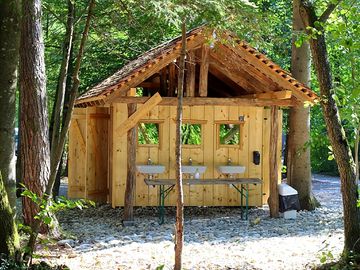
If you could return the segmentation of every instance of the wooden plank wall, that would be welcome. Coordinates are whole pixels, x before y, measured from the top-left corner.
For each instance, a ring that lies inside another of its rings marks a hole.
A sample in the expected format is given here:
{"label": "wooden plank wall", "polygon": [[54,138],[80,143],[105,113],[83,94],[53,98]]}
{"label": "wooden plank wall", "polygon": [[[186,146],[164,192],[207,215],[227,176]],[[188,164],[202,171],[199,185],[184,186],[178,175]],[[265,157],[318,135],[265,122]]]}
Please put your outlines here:
{"label": "wooden plank wall", "polygon": [[68,194],[70,198],[85,198],[101,202],[107,202],[109,199],[108,195],[109,191],[109,170],[108,166],[109,162],[109,136],[108,132],[109,128],[109,119],[110,117],[108,108],[99,108],[93,107],[84,109],[78,108],[75,109],[69,131],[69,189]]}
{"label": "wooden plank wall", "polygon": [[87,134],[86,109],[79,108],[74,108],[72,119],[69,129],[69,151],[68,162],[69,166],[68,171],[68,196],[71,198],[86,198],[86,173],[87,169],[86,162],[86,155],[87,147],[86,142]]}
{"label": "wooden plank wall", "polygon": [[[239,177],[255,177],[263,179],[263,185],[251,186],[249,205],[259,206],[266,202],[269,194],[269,155],[270,117],[269,110],[261,107],[219,106],[185,106],[183,114],[184,122],[191,119],[193,123],[197,120],[202,121],[202,146],[183,146],[183,163],[187,164],[190,156],[195,164],[203,164],[208,167],[201,178],[214,178],[223,177],[216,170],[217,165],[226,164],[228,158],[232,158],[232,163],[246,166],[246,172]],[[176,106],[157,106],[146,115],[145,120],[151,119],[160,122],[160,144],[152,146],[137,146],[137,164],[146,164],[149,156],[154,164],[163,164],[166,168],[165,172],[157,177],[175,179],[175,128]],[[112,142],[110,147],[111,165],[111,201],[113,206],[123,206],[126,176],[126,154],[127,144],[126,135],[120,138],[114,132],[127,117],[127,104],[116,103],[111,107]],[[239,205],[239,195],[233,188],[226,185],[220,186],[184,186],[184,197],[185,205],[228,206]],[[237,121],[242,114],[245,118],[245,122],[241,129],[242,135],[242,147],[217,147],[217,126],[214,121],[226,120]],[[157,206],[159,198],[157,188],[149,187],[144,184],[144,176],[137,172],[135,198],[135,206]],[[256,166],[253,162],[253,151],[259,151],[261,155],[261,164]],[[175,193],[173,190],[165,201],[166,205],[175,205]],[[281,136],[279,136],[279,145],[281,145]],[[281,111],[279,111],[280,119],[282,119]]]}

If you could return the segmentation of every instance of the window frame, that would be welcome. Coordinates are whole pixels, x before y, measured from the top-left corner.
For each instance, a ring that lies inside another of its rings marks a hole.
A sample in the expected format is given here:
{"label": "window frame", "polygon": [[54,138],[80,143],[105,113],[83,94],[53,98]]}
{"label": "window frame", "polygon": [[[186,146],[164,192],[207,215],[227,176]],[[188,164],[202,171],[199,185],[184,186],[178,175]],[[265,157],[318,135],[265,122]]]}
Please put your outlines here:
{"label": "window frame", "polygon": [[[162,144],[163,130],[163,126],[164,120],[154,119],[143,119],[139,120],[137,125],[136,126],[136,138],[137,146],[140,147],[145,147],[150,148],[152,147],[162,149]],[[140,123],[151,124],[157,124],[158,126],[158,139],[159,143],[157,144],[139,144],[139,133],[138,135],[139,124],[142,124]]]}
{"label": "window frame", "polygon": [[[238,148],[239,150],[243,150],[243,141],[244,133],[243,135],[245,121],[233,120],[219,120],[214,122],[215,125],[216,123],[216,145],[217,149],[224,148]],[[229,124],[239,125],[239,143],[237,144],[231,145],[230,143],[229,145],[220,143],[220,125],[224,125]]]}
{"label": "window frame", "polygon": [[201,135],[201,143],[197,145],[189,144],[182,144],[182,147],[185,148],[191,149],[198,148],[203,148],[204,142],[204,126],[207,122],[207,120],[203,120],[189,119],[183,119],[182,121],[182,125],[183,124],[200,125]]}

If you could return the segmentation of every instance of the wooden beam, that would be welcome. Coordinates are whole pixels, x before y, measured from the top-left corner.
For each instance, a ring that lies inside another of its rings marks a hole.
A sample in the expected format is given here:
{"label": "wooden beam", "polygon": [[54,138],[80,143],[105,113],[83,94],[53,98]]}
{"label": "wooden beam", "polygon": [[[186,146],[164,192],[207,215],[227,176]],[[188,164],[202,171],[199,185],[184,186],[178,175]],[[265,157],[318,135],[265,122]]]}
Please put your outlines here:
{"label": "wooden beam", "polygon": [[175,96],[176,80],[177,76],[176,71],[176,67],[173,61],[172,63],[170,63],[168,67],[169,71],[169,86],[167,95],[168,97],[172,97]]}
{"label": "wooden beam", "polygon": [[136,88],[129,88],[131,89],[127,92],[127,96],[136,96]]}
{"label": "wooden beam", "polygon": [[[234,91],[234,92],[231,93],[231,97],[237,96],[236,95],[236,93],[249,92],[237,83],[227,76],[228,75],[223,73],[225,72],[221,72],[213,63],[212,65],[212,59],[210,59],[209,67],[209,71],[212,75],[223,83],[224,83]],[[222,90],[221,88],[215,87],[211,88],[216,91],[212,92],[215,94],[221,92]],[[209,84],[212,86],[212,83]]]}
{"label": "wooden beam", "polygon": [[[127,138],[127,175],[125,192],[124,211],[124,221],[131,222],[134,220],[134,215],[133,211],[134,203],[134,198],[136,178],[136,144],[137,146],[136,139],[136,127],[134,126],[128,131]],[[128,104],[128,117],[130,118],[136,111],[136,104]]]}
{"label": "wooden beam", "polygon": [[195,58],[195,54],[194,50],[190,50],[187,55],[186,70],[186,96],[189,97],[194,97],[195,95],[195,77],[196,71],[195,67],[196,65]]}
{"label": "wooden beam", "polygon": [[92,119],[110,119],[110,115],[107,113],[91,113],[90,115],[89,113],[89,118]]}
{"label": "wooden beam", "polygon": [[86,149],[86,143],[84,135],[83,135],[79,125],[78,120],[75,119],[74,123],[75,129],[74,129],[76,133],[80,143],[82,151],[85,153]]}
{"label": "wooden beam", "polygon": [[270,193],[269,202],[270,216],[274,218],[279,217],[279,206],[278,183],[278,151],[277,147],[278,145],[279,129],[278,122],[279,124],[278,115],[278,106],[271,106],[271,110],[270,115],[271,113],[270,136],[270,155],[269,159],[270,171]]}
{"label": "wooden beam", "polygon": [[249,80],[245,79],[247,78],[241,77],[241,71],[237,72],[234,72],[226,67],[226,64],[222,62],[218,59],[212,57],[209,69],[212,74],[217,77],[221,79],[221,74],[223,74],[236,84],[236,85],[240,87],[246,91],[251,93],[254,92],[261,90],[261,87],[256,86],[251,80]]}
{"label": "wooden beam", "polygon": [[[275,105],[283,107],[296,106],[292,100],[283,100],[261,99],[257,99],[235,98],[222,98],[200,97],[184,97],[183,102],[183,106],[192,106],[207,105],[211,106],[216,105],[220,106],[224,105],[225,106],[259,106],[261,107],[266,106],[270,106]],[[120,97],[113,101],[119,103],[136,103],[141,104],[145,103],[150,99],[147,97]],[[162,97],[162,100],[157,105],[173,106],[177,106],[177,98],[173,97]]]}
{"label": "wooden beam", "polygon": [[[120,137],[127,132],[136,125],[137,125],[138,121],[141,119],[152,109],[159,103],[160,103],[162,99],[158,92],[156,94],[151,97],[145,101],[143,106],[142,106],[118,127],[116,131],[117,135]],[[134,97],[127,97],[134,100],[131,102],[128,103],[138,103],[134,101],[138,98]]]}
{"label": "wooden beam", "polygon": [[199,85],[199,96],[202,97],[206,97],[208,93],[208,78],[209,58],[209,46],[206,44],[205,43],[202,47],[201,54],[200,66]]}
{"label": "wooden beam", "polygon": [[160,73],[160,94],[165,96],[167,93],[167,69],[166,67],[162,69],[161,69],[159,73]]}
{"label": "wooden beam", "polygon": [[138,87],[149,88],[155,88],[159,89],[160,87],[160,83],[156,82],[143,82],[139,84]]}
{"label": "wooden beam", "polygon": [[[241,86],[241,83],[251,85],[253,92],[260,92],[274,91],[280,89],[274,82],[252,66],[243,61],[243,59],[233,51],[227,47],[223,45],[219,45],[216,51],[211,52],[211,57],[215,59],[222,63],[222,66],[229,70],[237,78],[236,82]],[[256,91],[253,90],[254,86]]]}
{"label": "wooden beam", "polygon": [[274,69],[269,66],[268,63],[270,61],[267,61],[260,56],[258,57],[250,52],[251,48],[246,47],[248,46],[243,47],[241,43],[237,46],[233,48],[244,60],[255,68],[263,73],[282,88],[286,89],[293,90],[293,95],[297,98],[302,101],[308,101],[313,103],[317,96],[315,95],[311,97],[306,93],[308,91],[302,92],[301,87],[297,87],[296,84],[297,84],[295,79],[291,79],[289,75],[281,71],[281,69],[274,66]]}
{"label": "wooden beam", "polygon": [[[126,80],[122,81],[115,87],[113,92],[105,98],[105,103],[111,103],[115,99],[121,95],[124,91],[126,92],[129,88],[137,86],[155,73],[159,71],[170,63],[180,55],[181,45],[180,43],[172,49],[166,52],[154,59],[148,64],[142,68],[138,72],[134,72],[132,76]],[[205,41],[203,34],[199,34],[187,40],[187,49],[190,50],[197,47]],[[87,102],[87,100],[83,98],[83,102]]]}
{"label": "wooden beam", "polygon": [[279,89],[278,85],[262,72],[262,71],[255,68],[244,60],[235,50],[231,45],[227,45],[219,44],[216,51],[215,55],[224,62],[228,68],[235,72],[241,71],[241,77],[249,79],[255,83],[255,85],[259,85],[265,86],[263,92],[270,91],[278,90]]}
{"label": "wooden beam", "polygon": [[282,91],[278,91],[262,93],[245,95],[241,96],[243,98],[250,98],[269,99],[290,99],[292,95],[292,91],[286,90]]}

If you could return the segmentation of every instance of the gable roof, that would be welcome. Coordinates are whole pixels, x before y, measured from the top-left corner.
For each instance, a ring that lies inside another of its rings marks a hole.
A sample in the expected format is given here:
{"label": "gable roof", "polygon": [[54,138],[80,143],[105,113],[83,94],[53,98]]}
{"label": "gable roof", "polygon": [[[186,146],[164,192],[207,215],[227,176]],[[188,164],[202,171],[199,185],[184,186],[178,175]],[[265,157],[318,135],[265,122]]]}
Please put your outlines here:
{"label": "gable roof", "polygon": [[[107,100],[115,92],[127,92],[131,87],[135,87],[140,83],[171,62],[179,56],[181,47],[181,35],[152,49],[139,56],[138,58],[128,63],[115,73],[99,83],[77,98],[75,105],[81,107],[96,104],[104,104]],[[240,58],[255,69],[271,79],[275,83],[281,85],[281,88],[291,90],[296,99],[305,102],[315,103],[318,97],[313,91],[302,83],[293,78],[291,74],[283,69],[247,43],[238,39],[234,35],[226,33],[225,35],[231,41],[232,45],[225,45],[228,49],[233,49]],[[205,43],[207,34],[204,27],[199,27],[187,32],[187,48],[188,50]],[[143,73],[142,81],[136,80]]]}

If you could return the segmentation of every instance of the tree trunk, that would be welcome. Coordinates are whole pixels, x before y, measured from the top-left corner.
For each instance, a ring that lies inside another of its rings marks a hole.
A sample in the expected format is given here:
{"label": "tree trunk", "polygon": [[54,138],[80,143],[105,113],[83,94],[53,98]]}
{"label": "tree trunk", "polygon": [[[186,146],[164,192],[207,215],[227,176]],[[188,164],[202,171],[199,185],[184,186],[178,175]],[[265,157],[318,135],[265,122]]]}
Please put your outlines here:
{"label": "tree trunk", "polygon": [[[68,102],[71,89],[71,83],[68,82],[68,73],[71,68],[71,59],[73,44],[74,21],[75,11],[74,3],[70,0],[68,0],[68,11],[67,18],[66,31],[64,39],[63,50],[63,54],[61,66],[59,71],[59,75],[55,98],[53,109],[51,116],[49,131],[50,137],[50,144],[51,146],[54,139],[58,140],[58,135],[60,132],[60,127],[63,128],[64,122],[60,119],[65,119],[67,111]],[[54,197],[58,196],[59,192],[61,175],[63,164],[63,152],[62,154],[57,172],[57,173],[53,190],[53,195]],[[55,105],[59,102],[59,106]]]}
{"label": "tree trunk", "polygon": [[278,185],[278,181],[279,177],[278,172],[278,161],[279,155],[278,157],[279,150],[277,146],[278,145],[279,131],[278,106],[271,106],[271,118],[270,141],[270,157],[269,161],[270,169],[269,167],[270,177],[270,195],[268,201],[270,213],[270,217],[275,218],[279,217],[279,204]]}
{"label": "tree trunk", "polygon": [[359,160],[359,153],[360,135],[360,126],[354,131],[356,132],[355,139],[355,145],[354,149],[355,155],[356,175],[356,182],[358,185],[359,181],[359,172],[360,167]]}
{"label": "tree trunk", "polygon": [[14,257],[17,250],[19,250],[19,239],[16,226],[15,221],[13,217],[12,208],[9,202],[5,187],[2,179],[1,172],[0,173],[0,231],[0,254],[2,253],[7,255],[12,258]]}
{"label": "tree trunk", "polygon": [[176,133],[176,186],[177,202],[176,219],[175,250],[175,261],[174,270],[181,270],[182,264],[182,254],[184,235],[183,236],[184,224],[184,213],[183,215],[184,207],[183,188],[182,184],[181,163],[182,152],[181,139],[182,112],[184,80],[184,76],[186,48],[186,30],[185,19],[182,23],[182,46],[181,50],[179,67],[178,80],[178,101],[177,110]]}
{"label": "tree trunk", "polygon": [[322,98],[321,104],[328,133],[340,174],[344,216],[344,234],[345,238],[344,255],[348,256],[350,251],[354,251],[356,254],[360,254],[360,226],[359,209],[357,206],[358,197],[357,192],[355,165],[349,144],[345,135],[336,103],[333,97],[333,86],[332,77],[326,45],[324,31],[320,24],[314,23],[322,19],[323,15],[319,18],[317,17],[313,6],[310,2],[302,1],[301,3],[300,12],[305,25],[315,28],[323,33],[316,38],[310,40],[310,45],[314,64],[319,83]]}
{"label": "tree trunk", "polygon": [[16,161],[15,156],[15,144],[14,135],[16,116],[16,90],[19,50],[18,52],[20,37],[19,21],[20,15],[20,0],[14,0],[12,1],[0,1],[0,88],[0,172],[2,172],[4,184],[8,195],[10,204],[15,215],[16,199],[16,174],[15,165]]}
{"label": "tree trunk", "polygon": [[[44,56],[44,47],[41,23],[41,0],[22,1],[22,12],[23,16],[21,26],[20,61],[20,106],[21,120],[20,124],[21,134],[21,150],[20,152],[22,164],[21,168],[22,174],[21,178],[28,189],[40,196],[42,196],[49,178],[50,168],[49,134],[46,89],[46,80]],[[37,213],[39,209],[30,199],[23,197],[23,213],[25,225],[33,225],[35,222],[34,217]],[[46,227],[42,226],[41,232],[46,232]]]}
{"label": "tree trunk", "polygon": [[[128,131],[127,136],[127,151],[128,155],[127,166],[127,175],[125,195],[124,214],[124,221],[133,221],[134,219],[133,211],[134,201],[134,197],[136,178],[136,170],[135,166],[136,160],[136,126]],[[136,104],[128,104],[128,116],[130,117],[136,110]]]}
{"label": "tree trunk", "polygon": [[[287,160],[287,177],[288,183],[298,191],[301,209],[312,210],[315,208],[315,200],[312,194],[311,169],[310,154],[310,107],[299,106],[290,108],[289,113],[288,153]],[[308,86],[310,86],[310,74],[311,68],[310,49],[309,45],[306,41],[298,49],[295,44],[298,34],[302,34],[305,30],[299,11],[300,0],[293,0],[293,28],[291,72],[296,79]]]}
{"label": "tree trunk", "polygon": [[[85,46],[89,32],[91,19],[95,5],[95,0],[90,0],[88,7],[88,11],[84,29],[80,43],[79,51],[77,55],[74,67],[73,77],[72,78],[73,82],[70,93],[69,98],[69,106],[66,115],[63,120],[63,126],[59,132],[60,133],[57,137],[57,139],[52,141],[53,144],[51,149],[50,158],[51,159],[49,180],[46,186],[45,192],[46,196],[43,197],[47,204],[49,203],[49,199],[54,185],[56,176],[66,139],[75,102],[80,82],[79,78],[79,74],[80,68],[84,53]],[[25,257],[26,259],[30,260],[33,252],[41,223],[38,219],[33,226],[33,231],[30,236],[27,246],[28,251],[26,252]],[[56,106],[62,105],[58,102]]]}

